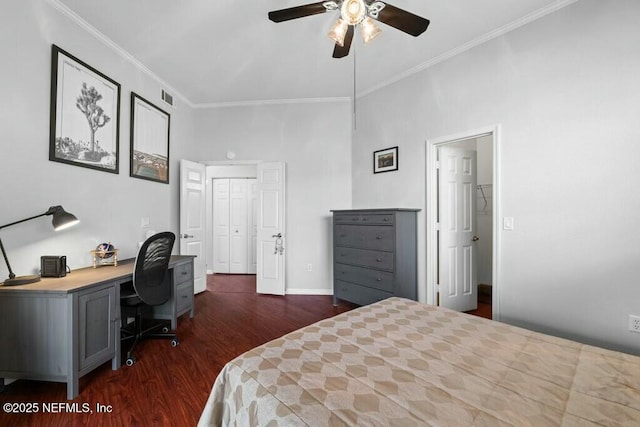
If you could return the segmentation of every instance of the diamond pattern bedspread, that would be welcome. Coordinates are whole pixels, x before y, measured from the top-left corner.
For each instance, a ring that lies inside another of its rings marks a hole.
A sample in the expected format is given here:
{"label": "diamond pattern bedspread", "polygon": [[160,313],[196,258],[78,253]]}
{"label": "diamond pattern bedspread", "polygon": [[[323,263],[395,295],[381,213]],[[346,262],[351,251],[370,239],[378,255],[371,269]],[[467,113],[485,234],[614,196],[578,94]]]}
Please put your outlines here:
{"label": "diamond pattern bedspread", "polygon": [[603,425],[640,426],[640,357],[614,352],[456,312],[399,298],[391,298],[311,325],[254,349],[228,363],[218,376],[198,425],[275,426],[422,426],[426,425],[477,426],[580,426]]}

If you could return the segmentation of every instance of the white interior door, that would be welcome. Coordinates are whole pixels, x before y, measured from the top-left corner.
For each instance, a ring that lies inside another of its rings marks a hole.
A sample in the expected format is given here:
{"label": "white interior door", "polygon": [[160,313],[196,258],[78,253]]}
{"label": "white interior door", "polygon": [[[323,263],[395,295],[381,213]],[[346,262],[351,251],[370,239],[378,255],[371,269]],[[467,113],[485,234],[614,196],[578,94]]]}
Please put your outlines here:
{"label": "white interior door", "polygon": [[229,209],[230,226],[229,273],[246,274],[248,271],[248,204],[247,179],[230,179],[229,182],[230,211]]}
{"label": "white interior door", "polygon": [[229,201],[230,197],[229,190],[229,179],[213,179],[213,256],[213,273],[230,273],[229,258],[229,239],[230,235],[229,212]]}
{"label": "white interior door", "polygon": [[195,255],[194,264],[194,292],[198,293],[206,290],[206,276],[205,247],[205,186],[206,174],[204,165],[186,160],[180,160],[180,255]]}
{"label": "white interior door", "polygon": [[248,254],[248,274],[256,274],[257,270],[257,207],[258,207],[257,198],[258,193],[257,188],[257,179],[247,179],[248,187],[248,245],[249,249]]}
{"label": "white interior door", "polygon": [[477,155],[475,151],[443,145],[439,150],[440,168],[439,190],[440,200],[439,288],[440,305],[459,311],[473,310],[477,308],[477,261],[476,250],[477,230],[476,219]]}
{"label": "white interior door", "polygon": [[263,293],[281,295],[285,295],[285,177],[285,164],[281,162],[264,162],[257,165],[258,210],[257,241],[258,270],[257,275],[257,293]]}

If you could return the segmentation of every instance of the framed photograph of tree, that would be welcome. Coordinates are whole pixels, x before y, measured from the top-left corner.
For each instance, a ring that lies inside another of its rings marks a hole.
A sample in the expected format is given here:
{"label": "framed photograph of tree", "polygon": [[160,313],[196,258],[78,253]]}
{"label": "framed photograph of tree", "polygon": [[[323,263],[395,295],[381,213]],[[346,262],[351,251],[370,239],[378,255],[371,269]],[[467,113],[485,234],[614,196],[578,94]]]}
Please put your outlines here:
{"label": "framed photograph of tree", "polygon": [[170,115],[166,112],[132,91],[131,96],[131,145],[130,176],[163,183],[169,183],[169,149]]}
{"label": "framed photograph of tree", "polygon": [[51,110],[49,160],[118,174],[119,170],[119,127],[120,85],[110,78],[57,46],[52,45]]}

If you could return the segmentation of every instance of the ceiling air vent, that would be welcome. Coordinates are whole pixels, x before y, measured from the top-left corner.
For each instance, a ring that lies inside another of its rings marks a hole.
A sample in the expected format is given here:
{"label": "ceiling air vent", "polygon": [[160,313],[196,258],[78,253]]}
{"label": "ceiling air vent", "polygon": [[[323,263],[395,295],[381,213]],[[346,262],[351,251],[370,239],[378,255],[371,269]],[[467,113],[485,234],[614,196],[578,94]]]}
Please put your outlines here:
{"label": "ceiling air vent", "polygon": [[171,106],[174,106],[174,102],[173,95],[172,95],[168,93],[164,90],[162,90],[162,92],[161,97],[163,101]]}

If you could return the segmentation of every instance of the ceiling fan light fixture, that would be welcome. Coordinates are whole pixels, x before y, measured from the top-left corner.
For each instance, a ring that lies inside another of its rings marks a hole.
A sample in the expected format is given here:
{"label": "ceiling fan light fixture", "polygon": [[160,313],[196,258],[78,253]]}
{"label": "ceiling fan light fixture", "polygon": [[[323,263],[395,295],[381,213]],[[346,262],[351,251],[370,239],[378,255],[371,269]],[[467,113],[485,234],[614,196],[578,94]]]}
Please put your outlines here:
{"label": "ceiling fan light fixture", "polygon": [[379,35],[380,35],[381,31],[379,28],[371,18],[365,17],[361,23],[361,32],[364,43],[368,43]]}
{"label": "ceiling fan light fixture", "polygon": [[345,46],[344,45],[344,41],[348,28],[347,22],[340,18],[336,22],[332,27],[328,33],[328,37],[341,47]]}
{"label": "ceiling fan light fixture", "polygon": [[363,0],[345,0],[342,5],[341,10],[341,18],[345,21],[350,25],[357,25],[361,23],[365,16],[367,12],[367,7]]}

